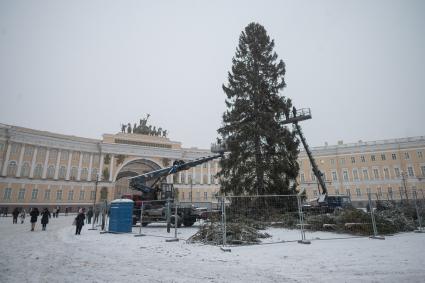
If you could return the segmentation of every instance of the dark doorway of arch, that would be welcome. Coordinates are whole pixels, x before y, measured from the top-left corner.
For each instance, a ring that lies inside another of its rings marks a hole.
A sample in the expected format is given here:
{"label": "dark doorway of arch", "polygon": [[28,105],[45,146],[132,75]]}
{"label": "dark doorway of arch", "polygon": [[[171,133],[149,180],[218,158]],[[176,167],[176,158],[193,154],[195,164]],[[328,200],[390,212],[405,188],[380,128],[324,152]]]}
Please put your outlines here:
{"label": "dark doorway of arch", "polygon": [[149,160],[143,159],[137,159],[139,160],[132,161],[125,165],[120,171],[117,176],[115,184],[115,192],[114,197],[115,199],[120,198],[124,194],[140,194],[140,192],[133,190],[129,188],[129,183],[128,178],[149,172],[155,170],[162,169],[159,165]]}

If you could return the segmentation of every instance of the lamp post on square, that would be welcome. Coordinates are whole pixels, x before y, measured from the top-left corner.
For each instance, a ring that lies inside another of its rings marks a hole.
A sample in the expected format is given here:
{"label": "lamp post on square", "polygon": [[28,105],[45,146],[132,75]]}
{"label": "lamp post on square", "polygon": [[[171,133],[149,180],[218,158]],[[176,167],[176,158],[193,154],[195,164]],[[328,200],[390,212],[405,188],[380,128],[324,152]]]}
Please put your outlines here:
{"label": "lamp post on square", "polygon": [[[96,175],[95,186],[95,191],[94,195],[93,206],[92,211],[94,217],[95,214],[95,211],[97,195],[97,188],[99,180],[99,174]],[[94,227],[94,218],[93,216],[92,226],[92,228],[87,229],[89,230],[96,230],[98,229]]]}

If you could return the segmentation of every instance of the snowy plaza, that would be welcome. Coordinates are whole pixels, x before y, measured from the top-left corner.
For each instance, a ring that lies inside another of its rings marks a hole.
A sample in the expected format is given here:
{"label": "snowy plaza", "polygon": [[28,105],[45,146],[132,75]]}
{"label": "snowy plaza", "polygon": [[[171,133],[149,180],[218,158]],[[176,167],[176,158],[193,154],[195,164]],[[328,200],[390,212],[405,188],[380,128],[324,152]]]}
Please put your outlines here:
{"label": "snowy plaza", "polygon": [[164,226],[160,224],[152,224],[143,228],[144,237],[134,237],[140,232],[138,227],[133,227],[133,233],[123,234],[101,234],[99,230],[88,230],[92,226],[86,223],[80,236],[74,235],[76,227],[71,225],[75,215],[62,216],[51,218],[46,231],[41,231],[41,225],[37,222],[36,231],[30,233],[30,225],[27,218],[25,224],[12,224],[12,217],[0,217],[0,282],[204,282],[402,282],[424,282],[425,275],[424,260],[425,234],[405,233],[389,236],[384,240],[374,240],[366,237],[341,239],[341,235],[323,232],[307,232],[306,237],[312,240],[310,245],[297,244],[300,231],[281,229],[272,232],[273,238],[278,237],[279,243],[232,247],[230,252],[224,252],[217,246],[186,243],[187,239],[197,231],[198,222],[191,228],[182,228],[178,230],[179,242],[165,242],[174,236],[174,229],[168,235]]}

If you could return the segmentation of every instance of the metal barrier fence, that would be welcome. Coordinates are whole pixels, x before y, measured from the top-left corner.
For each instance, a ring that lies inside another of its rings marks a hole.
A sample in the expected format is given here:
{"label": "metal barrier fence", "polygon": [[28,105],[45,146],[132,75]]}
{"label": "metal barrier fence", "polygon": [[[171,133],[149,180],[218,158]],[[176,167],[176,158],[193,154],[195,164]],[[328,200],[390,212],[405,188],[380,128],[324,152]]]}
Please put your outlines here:
{"label": "metal barrier fence", "polygon": [[359,237],[369,237],[377,239],[384,239],[383,236],[395,233],[413,231],[423,232],[423,222],[425,211],[425,198],[419,198],[415,191],[408,191],[403,200],[395,201],[385,194],[368,194],[368,201],[365,208],[355,208],[348,205],[309,205],[298,195],[243,196],[228,196],[220,198],[220,209],[210,213],[200,224],[200,230],[189,240],[199,242],[221,245],[266,244],[284,242],[297,241],[301,243],[308,243],[312,240],[322,240]]}

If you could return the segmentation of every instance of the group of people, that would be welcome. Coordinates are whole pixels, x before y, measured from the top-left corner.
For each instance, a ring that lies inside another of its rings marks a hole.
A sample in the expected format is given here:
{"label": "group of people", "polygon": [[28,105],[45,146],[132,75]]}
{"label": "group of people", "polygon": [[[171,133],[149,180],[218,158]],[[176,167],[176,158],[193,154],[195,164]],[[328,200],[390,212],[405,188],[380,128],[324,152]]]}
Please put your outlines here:
{"label": "group of people", "polygon": [[21,222],[21,224],[23,224],[25,220],[26,214],[25,208],[20,211],[18,208],[15,208],[12,213],[13,223],[13,224],[17,224],[18,220],[18,216],[20,218]]}

